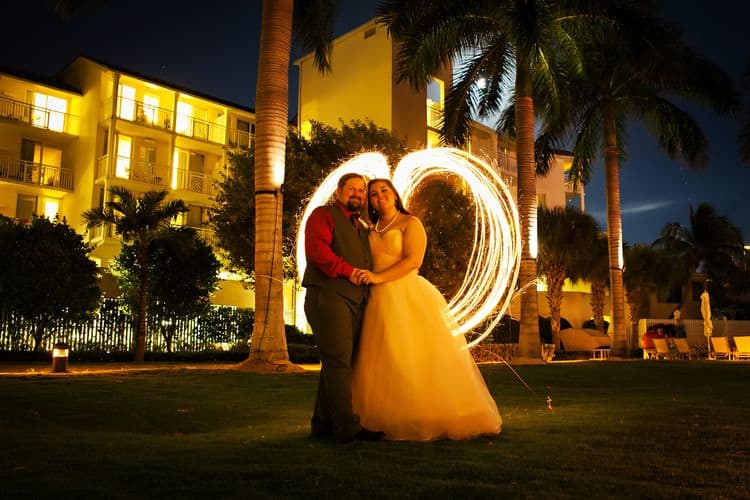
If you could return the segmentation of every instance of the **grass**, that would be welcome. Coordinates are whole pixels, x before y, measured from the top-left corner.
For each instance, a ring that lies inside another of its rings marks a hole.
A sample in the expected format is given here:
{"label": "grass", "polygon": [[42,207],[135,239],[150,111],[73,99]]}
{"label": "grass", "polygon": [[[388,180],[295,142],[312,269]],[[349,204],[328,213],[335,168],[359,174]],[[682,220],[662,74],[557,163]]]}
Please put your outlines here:
{"label": "grass", "polygon": [[[0,376],[0,434],[4,451],[0,454],[0,498],[262,498],[275,497],[352,498],[690,498],[750,498],[750,363],[694,361],[612,361],[515,367],[537,394],[531,394],[502,364],[481,368],[503,415],[503,433],[496,438],[457,442],[408,443],[398,442],[337,444],[308,438],[308,425],[318,374],[263,376],[227,370],[168,370],[80,376]],[[548,394],[552,400],[552,410],[545,408]]]}

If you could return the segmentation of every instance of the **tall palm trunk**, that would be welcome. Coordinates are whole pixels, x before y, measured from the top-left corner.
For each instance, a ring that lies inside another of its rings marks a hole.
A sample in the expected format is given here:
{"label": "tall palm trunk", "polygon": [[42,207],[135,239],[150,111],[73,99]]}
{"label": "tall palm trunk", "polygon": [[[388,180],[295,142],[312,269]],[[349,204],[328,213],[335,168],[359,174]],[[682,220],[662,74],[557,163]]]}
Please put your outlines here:
{"label": "tall palm trunk", "polygon": [[555,350],[559,352],[560,348],[561,305],[563,297],[563,288],[566,272],[564,266],[555,266],[557,267],[546,274],[548,281],[547,301],[549,306],[552,335],[552,339],[555,346]]}
{"label": "tall palm trunk", "polygon": [[592,313],[596,329],[600,331],[605,331],[604,326],[603,309],[604,311],[605,283],[599,280],[593,280],[591,283],[591,293],[590,304],[592,309]]}
{"label": "tall palm trunk", "polygon": [[[522,251],[519,278],[519,283],[523,286],[537,278],[537,214],[536,173],[534,157],[534,109],[529,58],[519,55],[517,61],[515,114],[517,131],[516,141],[518,176],[518,199],[522,238]],[[531,286],[521,295],[521,315],[518,353],[517,357],[541,359],[541,343],[539,335],[538,312],[538,297],[536,286]]]}
{"label": "tall palm trunk", "polygon": [[148,270],[148,248],[147,244],[141,243],[137,243],[138,247],[136,250],[139,269],[138,298],[138,318],[136,331],[134,362],[145,362],[146,327],[147,315],[147,296],[149,275]]}
{"label": "tall palm trunk", "polygon": [[618,148],[616,129],[616,116],[615,105],[612,101],[605,105],[604,114],[605,167],[606,177],[607,226],[609,249],[610,282],[611,286],[613,335],[612,352],[615,356],[629,356],[624,309],[623,259],[622,232],[620,201]]}
{"label": "tall palm trunk", "polygon": [[258,73],[256,92],[255,181],[255,288],[256,306],[253,332],[249,357],[241,366],[254,371],[290,371],[296,368],[289,361],[284,329],[283,308],[282,237],[282,189],[285,165],[285,148],[288,114],[288,73],[291,45],[293,0],[264,0]]}

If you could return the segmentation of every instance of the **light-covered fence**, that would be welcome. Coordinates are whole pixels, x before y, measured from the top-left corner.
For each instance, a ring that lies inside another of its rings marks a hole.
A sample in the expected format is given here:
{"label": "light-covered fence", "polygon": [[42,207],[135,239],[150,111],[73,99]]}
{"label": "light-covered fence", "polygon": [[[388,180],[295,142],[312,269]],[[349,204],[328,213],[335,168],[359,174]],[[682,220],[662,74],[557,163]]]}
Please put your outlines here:
{"label": "light-covered fence", "polygon": [[[253,314],[251,310],[220,306],[212,308],[209,312],[196,318],[182,319],[172,322],[164,321],[154,318],[150,321],[146,343],[146,349],[150,351],[167,351],[165,332],[172,332],[172,351],[193,352],[216,348],[217,344],[227,347],[249,339],[252,326]],[[95,351],[113,352],[132,350],[135,326],[131,316],[125,313],[118,299],[105,299],[95,317],[89,322],[77,324],[68,324],[51,332],[41,343],[40,350],[50,350],[56,342],[66,342],[74,352]],[[0,351],[30,351],[34,349],[34,325],[6,311],[0,311]]]}

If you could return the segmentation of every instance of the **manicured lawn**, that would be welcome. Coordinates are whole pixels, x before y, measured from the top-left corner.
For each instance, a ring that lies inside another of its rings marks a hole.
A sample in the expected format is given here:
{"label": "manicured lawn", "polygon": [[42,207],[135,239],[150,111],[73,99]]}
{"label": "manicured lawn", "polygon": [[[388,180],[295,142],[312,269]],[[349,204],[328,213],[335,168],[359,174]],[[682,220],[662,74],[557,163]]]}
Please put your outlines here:
{"label": "manicured lawn", "polygon": [[[504,432],[497,438],[458,442],[408,443],[392,442],[337,444],[308,438],[308,423],[318,375],[262,376],[226,370],[172,370],[79,376],[0,376],[0,437],[0,498],[263,498],[267,497],[386,498],[608,498],[750,498],[750,363],[694,361],[613,361],[515,367],[537,394],[525,389],[505,366],[495,365],[481,368],[504,416]],[[552,399],[552,411],[545,407],[548,394]]]}

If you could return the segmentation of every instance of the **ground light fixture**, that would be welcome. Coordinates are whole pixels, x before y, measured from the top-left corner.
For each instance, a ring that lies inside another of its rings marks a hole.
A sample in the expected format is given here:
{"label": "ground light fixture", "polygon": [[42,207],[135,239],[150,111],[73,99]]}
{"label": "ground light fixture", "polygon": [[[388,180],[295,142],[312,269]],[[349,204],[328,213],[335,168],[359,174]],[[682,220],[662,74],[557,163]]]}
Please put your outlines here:
{"label": "ground light fixture", "polygon": [[69,346],[64,343],[58,343],[53,346],[52,359],[52,373],[65,373],[68,371],[67,369],[69,354]]}

